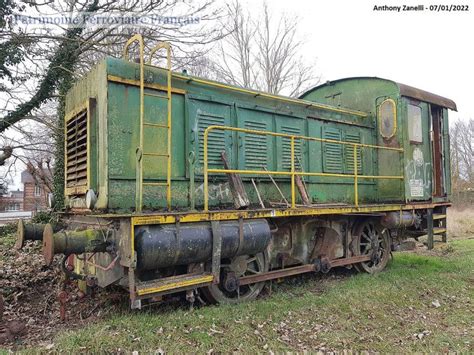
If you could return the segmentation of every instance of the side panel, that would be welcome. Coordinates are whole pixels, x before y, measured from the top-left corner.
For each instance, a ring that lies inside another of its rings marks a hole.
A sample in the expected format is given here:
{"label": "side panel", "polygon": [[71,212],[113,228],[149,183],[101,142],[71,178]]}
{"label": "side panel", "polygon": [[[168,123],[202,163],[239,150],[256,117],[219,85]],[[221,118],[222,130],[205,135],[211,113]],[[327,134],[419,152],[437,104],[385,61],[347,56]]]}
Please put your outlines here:
{"label": "side panel", "polygon": [[[139,145],[139,87],[108,81],[108,114],[107,118],[108,140],[109,208],[134,208],[136,164],[136,150]],[[172,179],[184,179],[185,175],[184,102],[184,95],[173,93],[172,98]],[[151,126],[144,129],[144,151],[152,153],[166,153],[167,134],[165,129]],[[161,157],[151,156],[144,156],[143,171],[145,181],[166,181],[166,160]],[[166,122],[166,104],[163,99],[151,96],[145,96],[145,122],[162,124]],[[144,206],[154,208],[166,206],[166,192],[164,186],[144,186]],[[180,202],[187,202],[187,188],[177,184],[176,195],[180,196]],[[164,95],[162,91],[146,89],[146,92]]]}

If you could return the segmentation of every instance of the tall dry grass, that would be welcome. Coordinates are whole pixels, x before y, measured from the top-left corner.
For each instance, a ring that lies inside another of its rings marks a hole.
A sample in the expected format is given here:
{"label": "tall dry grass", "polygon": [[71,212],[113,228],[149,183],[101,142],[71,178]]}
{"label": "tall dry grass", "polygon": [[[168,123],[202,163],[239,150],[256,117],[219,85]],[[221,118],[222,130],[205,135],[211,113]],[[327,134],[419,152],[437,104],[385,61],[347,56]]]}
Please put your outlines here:
{"label": "tall dry grass", "polygon": [[465,238],[474,237],[474,207],[470,206],[466,207],[458,207],[454,206],[448,209],[448,218],[447,222],[448,236],[450,238]]}

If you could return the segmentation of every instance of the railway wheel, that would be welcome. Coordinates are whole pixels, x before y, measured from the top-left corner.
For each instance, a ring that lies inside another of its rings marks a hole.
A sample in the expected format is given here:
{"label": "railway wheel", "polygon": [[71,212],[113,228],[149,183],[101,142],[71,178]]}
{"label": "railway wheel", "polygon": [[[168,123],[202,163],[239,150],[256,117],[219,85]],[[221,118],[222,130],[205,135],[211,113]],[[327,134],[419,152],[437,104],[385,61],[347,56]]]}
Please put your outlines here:
{"label": "railway wheel", "polygon": [[213,303],[237,303],[252,300],[256,298],[263,288],[265,283],[263,282],[240,286],[237,279],[244,276],[260,274],[268,271],[269,267],[268,256],[264,253],[259,253],[254,255],[248,255],[240,256],[230,259],[224,259],[221,261],[220,280],[219,284],[215,284],[202,289],[204,295],[208,302]]}
{"label": "railway wheel", "polygon": [[374,273],[379,272],[385,268],[390,257],[390,240],[388,231],[381,226],[377,221],[369,220],[359,224],[355,229],[354,234],[353,245],[352,243],[354,255],[372,255],[372,260],[370,261],[359,263],[355,265],[356,269],[361,272]]}

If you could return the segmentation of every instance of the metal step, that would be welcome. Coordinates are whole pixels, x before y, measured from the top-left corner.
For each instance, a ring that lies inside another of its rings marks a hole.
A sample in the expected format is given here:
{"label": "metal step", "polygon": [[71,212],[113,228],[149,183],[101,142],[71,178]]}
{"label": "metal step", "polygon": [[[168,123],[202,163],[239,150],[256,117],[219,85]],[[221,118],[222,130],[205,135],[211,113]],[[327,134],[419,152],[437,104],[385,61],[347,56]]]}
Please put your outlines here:
{"label": "metal step", "polygon": [[446,233],[446,228],[439,227],[435,227],[434,229],[433,227],[433,234],[438,235],[436,234],[441,234]]}
{"label": "metal step", "polygon": [[433,220],[447,219],[445,218],[447,217],[446,214],[433,214]]}
{"label": "metal step", "polygon": [[136,284],[136,292],[138,296],[148,295],[153,294],[159,293],[171,290],[176,290],[186,288],[190,286],[202,286],[211,283],[213,280],[213,275],[207,273],[202,274],[188,274],[164,278],[157,280],[142,282]]}

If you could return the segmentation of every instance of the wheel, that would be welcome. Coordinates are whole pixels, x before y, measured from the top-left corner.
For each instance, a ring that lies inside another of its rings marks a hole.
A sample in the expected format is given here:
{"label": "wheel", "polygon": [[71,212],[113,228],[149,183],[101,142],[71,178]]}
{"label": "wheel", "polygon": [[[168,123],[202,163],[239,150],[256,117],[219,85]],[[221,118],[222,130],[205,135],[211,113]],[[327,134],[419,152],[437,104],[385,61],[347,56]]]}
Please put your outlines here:
{"label": "wheel", "polygon": [[263,253],[259,253],[255,255],[248,255],[240,256],[230,259],[224,259],[221,261],[220,280],[219,284],[214,284],[202,289],[203,294],[209,303],[238,303],[255,299],[264,287],[264,282],[240,286],[238,284],[238,278],[244,276],[260,274],[268,271],[269,267],[268,257]]}
{"label": "wheel", "polygon": [[388,231],[375,221],[369,220],[360,224],[355,228],[352,247],[353,249],[354,255],[372,255],[372,260],[356,264],[355,267],[358,271],[365,272],[373,274],[379,272],[385,268],[390,257],[390,240]]}

